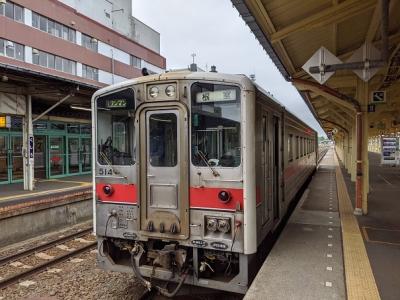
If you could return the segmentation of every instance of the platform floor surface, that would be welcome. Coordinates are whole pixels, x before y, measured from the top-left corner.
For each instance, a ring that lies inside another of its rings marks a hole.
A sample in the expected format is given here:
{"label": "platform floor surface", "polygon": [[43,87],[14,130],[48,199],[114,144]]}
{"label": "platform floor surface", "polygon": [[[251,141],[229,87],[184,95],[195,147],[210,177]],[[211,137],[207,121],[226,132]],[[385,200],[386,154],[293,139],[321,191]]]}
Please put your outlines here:
{"label": "platform floor surface", "polygon": [[[369,157],[370,191],[368,198],[368,214],[364,216],[358,216],[357,219],[362,232],[367,252],[378,288],[381,298],[387,300],[396,300],[400,299],[400,167],[382,166],[380,163],[380,154],[370,152]],[[355,194],[354,183],[351,181],[350,176],[342,166],[342,171],[350,197],[354,205]]]}
{"label": "platform floor surface", "polygon": [[23,201],[36,199],[41,198],[45,196],[68,192],[75,190],[80,189],[90,188],[92,184],[92,175],[83,175],[71,176],[58,179],[38,180],[35,184],[35,189],[32,191],[27,191],[23,189],[23,183],[19,183],[3,185],[0,185],[0,206],[9,205]]}
{"label": "platform floor surface", "polygon": [[318,169],[292,215],[278,240],[265,261],[244,299],[311,299],[346,299],[345,286],[340,222],[338,208],[337,190],[335,172],[334,151],[330,150],[322,160]]}

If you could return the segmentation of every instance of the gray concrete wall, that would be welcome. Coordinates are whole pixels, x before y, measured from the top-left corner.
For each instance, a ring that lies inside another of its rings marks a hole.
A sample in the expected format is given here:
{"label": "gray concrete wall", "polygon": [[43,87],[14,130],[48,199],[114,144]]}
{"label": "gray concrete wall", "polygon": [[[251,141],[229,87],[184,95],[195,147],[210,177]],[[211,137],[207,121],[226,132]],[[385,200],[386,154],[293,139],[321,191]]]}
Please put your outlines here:
{"label": "gray concrete wall", "polygon": [[27,239],[68,226],[90,220],[92,217],[92,198],[69,203],[65,203],[60,205],[37,209],[17,215],[15,215],[0,219],[0,247],[1,247]]}

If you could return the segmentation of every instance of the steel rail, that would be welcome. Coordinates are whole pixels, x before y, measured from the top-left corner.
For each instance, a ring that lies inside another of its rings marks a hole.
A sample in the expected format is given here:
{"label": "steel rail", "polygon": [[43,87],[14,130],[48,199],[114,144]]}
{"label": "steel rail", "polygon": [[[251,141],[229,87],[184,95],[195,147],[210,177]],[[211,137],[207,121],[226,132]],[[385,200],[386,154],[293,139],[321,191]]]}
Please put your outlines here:
{"label": "steel rail", "polygon": [[25,271],[19,273],[15,275],[10,276],[0,281],[0,289],[3,289],[17,282],[22,279],[29,277],[46,269],[52,266],[62,262],[72,257],[87,251],[91,249],[96,247],[97,242],[92,242],[80,248],[53,259],[45,262]]}
{"label": "steel rail", "polygon": [[18,259],[26,257],[37,252],[46,250],[55,246],[56,245],[65,243],[79,237],[89,234],[93,229],[94,228],[89,228],[84,230],[83,230],[63,237],[32,248],[28,249],[24,251],[18,252],[9,256],[4,257],[0,258],[0,267]]}

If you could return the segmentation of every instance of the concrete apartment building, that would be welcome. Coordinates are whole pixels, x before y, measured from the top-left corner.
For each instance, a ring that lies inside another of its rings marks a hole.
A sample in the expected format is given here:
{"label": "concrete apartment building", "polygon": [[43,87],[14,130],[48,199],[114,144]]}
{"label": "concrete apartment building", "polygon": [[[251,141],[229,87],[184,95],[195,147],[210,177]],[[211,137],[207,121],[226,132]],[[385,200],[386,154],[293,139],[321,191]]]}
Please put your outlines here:
{"label": "concrete apartment building", "polygon": [[132,0],[48,0],[32,1],[26,0],[0,0],[0,185],[24,181],[24,189],[34,189],[34,179],[45,179],[91,173],[91,127],[90,100],[92,94],[99,88],[141,75],[141,70],[144,66],[151,72],[159,73],[165,70],[165,58],[160,55],[160,37],[158,33],[132,16]]}

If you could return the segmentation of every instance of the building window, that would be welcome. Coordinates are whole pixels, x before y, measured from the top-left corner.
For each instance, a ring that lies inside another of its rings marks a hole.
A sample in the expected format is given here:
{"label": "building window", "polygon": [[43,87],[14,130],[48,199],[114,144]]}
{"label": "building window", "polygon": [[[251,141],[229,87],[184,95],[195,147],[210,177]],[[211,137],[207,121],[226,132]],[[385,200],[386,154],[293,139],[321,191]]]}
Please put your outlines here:
{"label": "building window", "polygon": [[40,25],[39,29],[43,31],[47,32],[47,18],[40,16],[39,21],[39,27]]}
{"label": "building window", "polygon": [[76,31],[72,29],[69,29],[68,34],[68,40],[71,42],[76,43]]}
{"label": "building window", "polygon": [[76,31],[73,29],[63,25],[57,22],[46,17],[40,15],[34,12],[32,12],[32,26],[40,30],[48,33],[56,37],[58,37],[71,42],[76,43]]}
{"label": "building window", "polygon": [[24,61],[24,46],[20,44],[10,41],[2,39],[0,39],[0,55],[6,56],[10,58],[16,59],[22,61]]}
{"label": "building window", "polygon": [[299,158],[300,148],[299,136],[296,136],[296,159],[297,159]]}
{"label": "building window", "polygon": [[4,4],[0,4],[0,15],[4,15],[9,18],[19,22],[24,22],[24,17],[23,8],[20,6],[13,3],[9,1],[8,1]]}
{"label": "building window", "polygon": [[47,25],[47,32],[50,34],[55,36],[56,35],[55,32],[55,22],[50,20],[48,20]]}
{"label": "building window", "polygon": [[82,33],[82,38],[81,40],[82,46],[86,48],[95,52],[98,52],[98,43],[97,39],[94,38],[89,36]]}
{"label": "building window", "polygon": [[88,79],[95,80],[93,81],[98,81],[98,69],[85,65],[83,65],[82,68],[82,77]]}
{"label": "building window", "polygon": [[47,57],[47,67],[53,69],[55,69],[55,56],[51,54],[48,54]]}
{"label": "building window", "polygon": [[62,30],[63,26],[61,24],[57,23],[55,23],[55,36],[61,38],[62,38]]}
{"label": "building window", "polygon": [[43,52],[40,52],[39,55],[39,65],[45,67],[47,67],[47,53]]}
{"label": "building window", "polygon": [[55,56],[55,69],[59,71],[60,71],[64,70],[62,68],[62,58],[57,56],[56,58]]}
{"label": "building window", "polygon": [[40,66],[48,68],[67,73],[74,75],[76,75],[76,62],[42,51],[36,49],[32,49],[32,58],[33,64],[40,65]]}
{"label": "building window", "polygon": [[33,12],[32,13],[32,26],[35,28],[39,28],[39,19],[40,19],[39,15]]}
{"label": "building window", "polygon": [[141,59],[133,55],[131,55],[130,58],[130,65],[137,68],[141,68]]}

